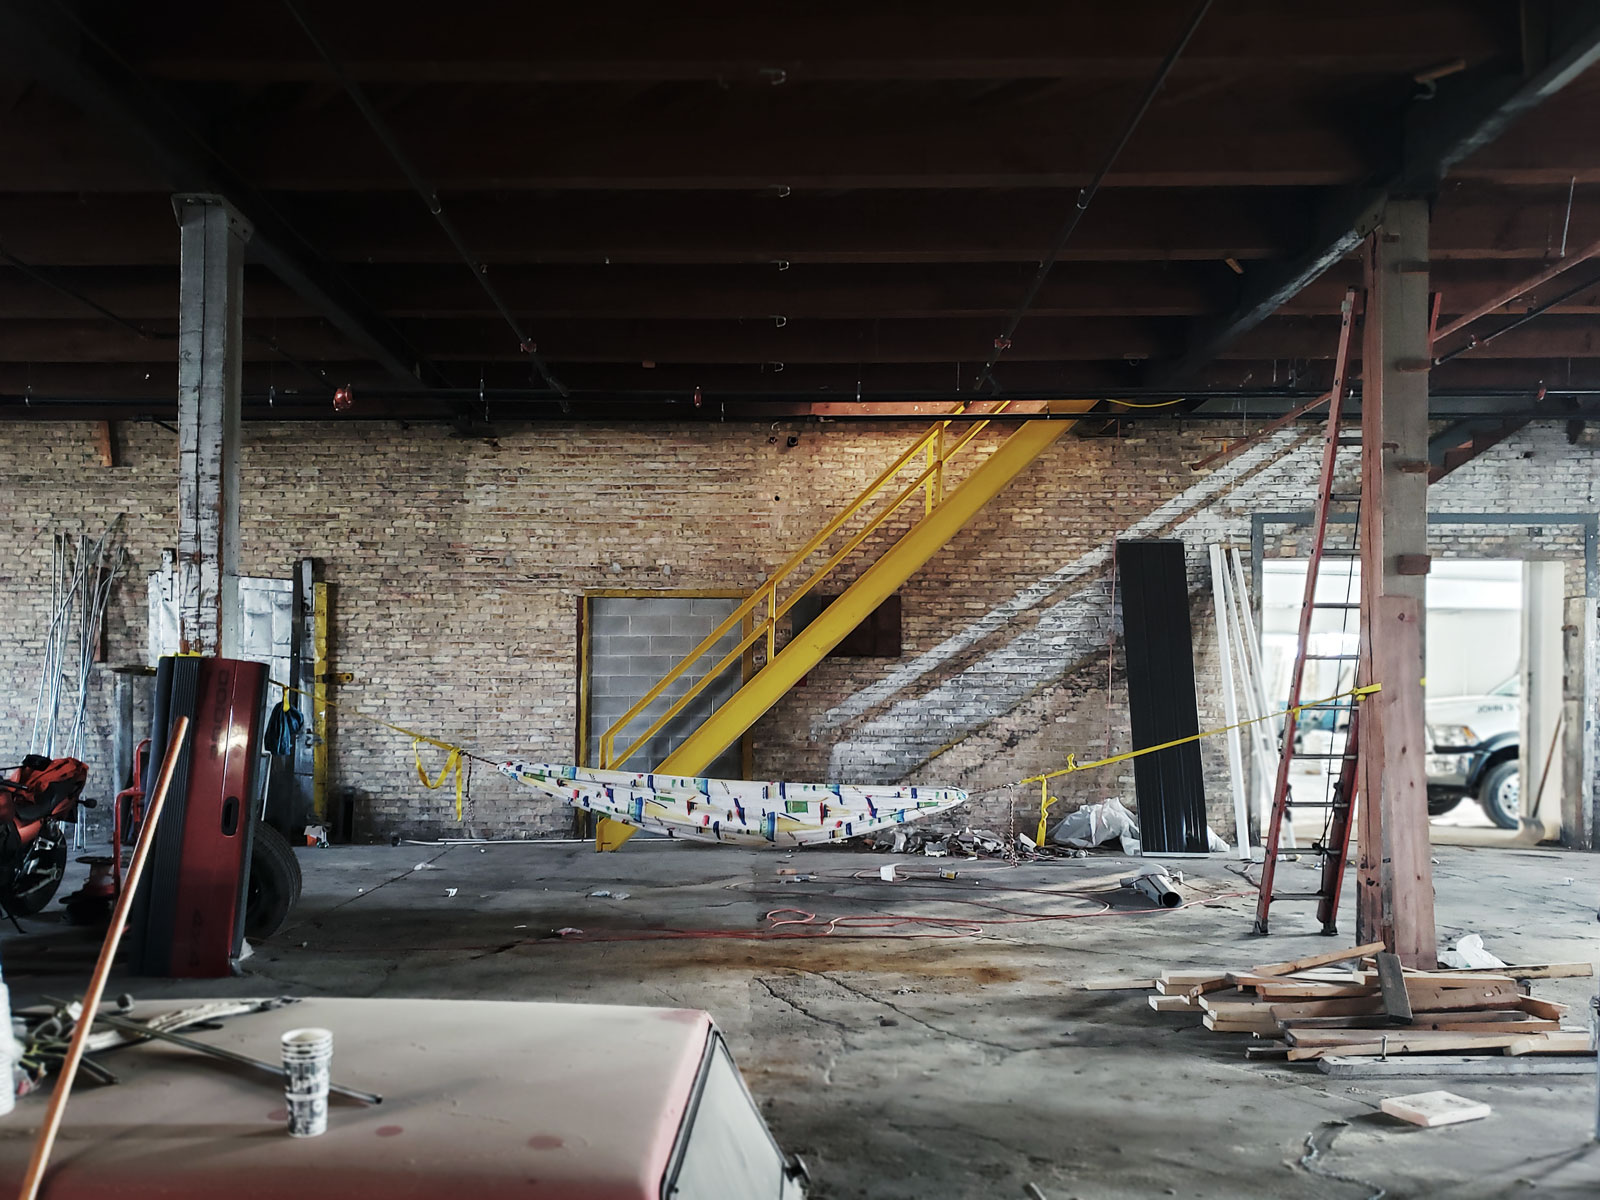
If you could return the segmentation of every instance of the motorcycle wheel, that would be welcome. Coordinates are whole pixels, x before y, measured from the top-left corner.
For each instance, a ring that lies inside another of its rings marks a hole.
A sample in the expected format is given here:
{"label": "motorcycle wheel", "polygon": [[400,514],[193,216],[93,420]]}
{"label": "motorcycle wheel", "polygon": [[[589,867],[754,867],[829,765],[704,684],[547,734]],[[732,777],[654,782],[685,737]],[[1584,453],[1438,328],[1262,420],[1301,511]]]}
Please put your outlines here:
{"label": "motorcycle wheel", "polygon": [[8,912],[17,917],[32,916],[44,910],[55,896],[63,879],[68,856],[67,838],[58,826],[51,824],[41,830],[39,835],[27,849],[15,873],[0,892],[0,901]]}

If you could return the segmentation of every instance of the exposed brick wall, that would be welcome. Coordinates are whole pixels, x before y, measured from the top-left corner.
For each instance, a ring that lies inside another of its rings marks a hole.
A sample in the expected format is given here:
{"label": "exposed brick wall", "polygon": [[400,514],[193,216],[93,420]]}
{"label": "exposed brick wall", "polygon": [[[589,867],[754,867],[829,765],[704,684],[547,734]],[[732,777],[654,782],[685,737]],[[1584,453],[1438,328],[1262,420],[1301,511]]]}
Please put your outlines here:
{"label": "exposed brick wall", "polygon": [[[802,427],[795,449],[767,425],[547,426],[504,432],[495,443],[450,437],[441,427],[335,423],[245,427],[242,571],[281,576],[305,553],[323,557],[334,590],[334,666],[356,676],[339,701],[458,740],[486,754],[571,760],[574,746],[577,601],[584,589],[750,587],[760,581],[917,435],[912,425]],[[753,730],[755,774],[775,778],[923,779],[983,790],[1080,756],[1128,747],[1119,655],[1108,706],[1106,652],[1114,618],[1105,565],[1117,536],[1178,536],[1188,542],[1202,723],[1221,723],[1204,548],[1213,540],[1247,543],[1251,512],[1306,507],[1317,469],[1315,431],[1288,431],[1208,476],[1183,466],[1214,447],[1200,431],[1168,428],[1124,440],[1064,438],[904,588],[905,655],[897,660],[828,659]],[[49,533],[128,513],[133,569],[116,596],[108,638],[112,663],[144,658],[144,577],[175,538],[173,435],[153,425],[119,426],[120,468],[98,467],[88,425],[0,425],[0,728],[8,745],[26,736],[48,599]],[[1433,489],[1437,510],[1593,511],[1597,452],[1588,439],[1573,447],[1556,426],[1527,429]],[[369,834],[454,832],[449,793],[421,789],[404,740],[348,715],[335,718],[331,785],[356,789],[362,826]],[[479,765],[474,773],[475,828],[486,834],[562,833],[567,817]],[[1494,526],[1488,547],[1459,530],[1435,530],[1436,554],[1582,557],[1574,530]],[[1109,794],[1132,800],[1132,770],[1072,776],[1060,809]],[[1219,744],[1204,750],[1216,827],[1230,822]],[[1006,792],[980,796],[974,819],[1004,825]],[[99,735],[109,730],[104,678],[93,714]],[[1031,795],[1016,797],[1019,824],[1031,827]],[[1293,553],[1293,535],[1269,543],[1268,553]],[[995,430],[974,445],[974,463],[1001,434]]]}

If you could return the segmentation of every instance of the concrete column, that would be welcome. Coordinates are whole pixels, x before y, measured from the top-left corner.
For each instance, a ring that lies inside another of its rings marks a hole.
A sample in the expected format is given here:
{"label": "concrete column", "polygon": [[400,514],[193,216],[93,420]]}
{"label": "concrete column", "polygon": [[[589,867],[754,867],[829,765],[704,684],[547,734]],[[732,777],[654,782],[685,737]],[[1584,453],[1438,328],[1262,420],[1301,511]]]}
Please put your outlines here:
{"label": "concrete column", "polygon": [[180,229],[179,374],[179,521],[177,566],[180,649],[187,653],[232,656],[238,654],[238,514],[242,341],[242,261],[250,229],[219,196],[185,195],[173,198]]}
{"label": "concrete column", "polygon": [[1362,760],[1357,899],[1357,942],[1384,941],[1408,967],[1433,968],[1436,951],[1426,795],[1423,635],[1424,595],[1427,569],[1428,369],[1430,361],[1427,205],[1418,198],[1389,201],[1379,228],[1366,240],[1366,298],[1362,368],[1362,521],[1363,671],[1366,679],[1380,683],[1383,690],[1363,703],[1360,726]]}

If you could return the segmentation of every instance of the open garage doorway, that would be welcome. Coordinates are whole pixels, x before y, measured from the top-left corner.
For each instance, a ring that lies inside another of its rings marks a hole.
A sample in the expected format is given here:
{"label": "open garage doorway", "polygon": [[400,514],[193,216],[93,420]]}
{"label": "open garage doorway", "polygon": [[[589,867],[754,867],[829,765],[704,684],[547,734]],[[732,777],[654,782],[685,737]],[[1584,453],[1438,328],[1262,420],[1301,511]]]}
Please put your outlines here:
{"label": "open garage doorway", "polygon": [[[1583,666],[1582,641],[1565,622],[1564,564],[1557,561],[1435,559],[1427,582],[1426,640],[1429,806],[1435,841],[1542,841],[1561,836],[1564,793],[1583,787],[1581,723]],[[1334,695],[1353,686],[1359,642],[1360,563],[1338,561],[1323,563],[1314,613],[1303,699]],[[1306,569],[1303,559],[1269,559],[1262,562],[1262,654],[1266,685],[1279,705],[1287,703]],[[1295,814],[1295,840],[1304,844],[1322,835],[1323,811],[1312,806],[1331,795],[1338,759],[1297,761],[1292,785],[1303,806]],[[1304,752],[1336,756],[1344,750],[1345,730],[1333,726],[1334,712],[1306,712],[1298,735]],[[1569,769],[1569,754],[1578,756],[1578,769]]]}

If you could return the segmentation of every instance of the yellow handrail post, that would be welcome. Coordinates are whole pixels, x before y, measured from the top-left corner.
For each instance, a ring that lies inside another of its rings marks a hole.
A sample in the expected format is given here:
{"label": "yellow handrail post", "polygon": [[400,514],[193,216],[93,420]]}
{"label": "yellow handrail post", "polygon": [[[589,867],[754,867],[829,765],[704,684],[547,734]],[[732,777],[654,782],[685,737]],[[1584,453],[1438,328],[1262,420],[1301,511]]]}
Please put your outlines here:
{"label": "yellow handrail post", "polygon": [[776,577],[768,587],[767,602],[766,634],[767,640],[767,659],[769,663],[775,654],[775,637],[777,614]]}

